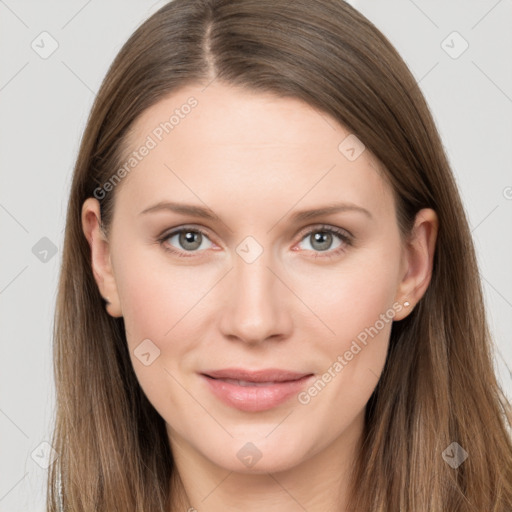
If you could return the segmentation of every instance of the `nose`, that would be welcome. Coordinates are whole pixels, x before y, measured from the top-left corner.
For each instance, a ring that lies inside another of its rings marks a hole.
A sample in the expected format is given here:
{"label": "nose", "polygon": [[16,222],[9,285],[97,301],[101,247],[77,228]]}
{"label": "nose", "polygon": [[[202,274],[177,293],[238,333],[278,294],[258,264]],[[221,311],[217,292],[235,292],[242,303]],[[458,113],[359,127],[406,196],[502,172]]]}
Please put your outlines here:
{"label": "nose", "polygon": [[276,275],[275,265],[270,260],[270,251],[265,251],[256,261],[249,263],[235,253],[234,268],[229,274],[229,282],[225,283],[226,294],[221,313],[220,329],[225,337],[254,345],[270,339],[279,340],[285,339],[290,336],[293,324],[291,315],[290,292]]}

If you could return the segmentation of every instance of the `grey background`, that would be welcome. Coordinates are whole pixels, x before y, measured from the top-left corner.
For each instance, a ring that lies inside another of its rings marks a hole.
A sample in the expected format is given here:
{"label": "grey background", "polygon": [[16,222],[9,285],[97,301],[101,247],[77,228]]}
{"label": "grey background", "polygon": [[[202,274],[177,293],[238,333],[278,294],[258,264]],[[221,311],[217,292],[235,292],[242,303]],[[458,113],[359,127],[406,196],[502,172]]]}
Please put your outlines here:
{"label": "grey background", "polygon": [[[36,463],[51,462],[51,452],[43,442],[49,440],[54,403],[54,393],[51,360],[51,332],[68,191],[81,134],[95,94],[115,54],[137,26],[166,2],[77,0],[43,1],[0,0],[0,224],[2,232],[0,271],[1,336],[0,377],[0,512],[44,511],[46,470]],[[409,1],[352,0],[352,4],[375,23],[394,44],[415,75],[431,107],[465,203],[477,249],[491,328],[496,341],[496,370],[508,396],[512,398],[512,213],[512,0]],[[31,47],[34,40],[41,50],[51,48],[49,39],[41,40],[43,30],[58,42],[58,49],[45,60]],[[470,47],[454,59],[465,43],[452,32],[457,31]]]}

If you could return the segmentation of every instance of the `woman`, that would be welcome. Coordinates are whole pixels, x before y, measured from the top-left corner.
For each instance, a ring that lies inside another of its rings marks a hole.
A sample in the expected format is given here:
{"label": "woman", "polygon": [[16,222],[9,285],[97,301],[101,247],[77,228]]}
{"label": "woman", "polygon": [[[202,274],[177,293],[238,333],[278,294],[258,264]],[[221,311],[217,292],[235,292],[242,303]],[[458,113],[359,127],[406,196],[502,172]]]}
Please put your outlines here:
{"label": "woman", "polygon": [[385,37],[362,15],[341,1],[174,0],[146,21],[122,48],[103,82],[84,134],[71,189],[55,325],[55,371],[58,405],[53,447],[60,453],[49,478],[48,510],[99,511],[258,510],[421,511],[506,511],[512,509],[512,445],[507,427],[506,403],[493,372],[490,342],[475,254],[463,206],[428,107],[409,70]]}

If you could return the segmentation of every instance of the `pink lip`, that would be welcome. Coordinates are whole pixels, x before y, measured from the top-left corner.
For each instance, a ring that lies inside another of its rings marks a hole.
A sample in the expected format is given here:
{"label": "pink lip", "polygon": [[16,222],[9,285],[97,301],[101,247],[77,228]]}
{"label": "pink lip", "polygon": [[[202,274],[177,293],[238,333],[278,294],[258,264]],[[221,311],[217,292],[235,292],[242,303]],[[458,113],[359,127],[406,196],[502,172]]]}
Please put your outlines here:
{"label": "pink lip", "polygon": [[[228,368],[221,370],[214,370],[201,373],[201,377],[206,381],[214,395],[227,404],[243,411],[254,412],[268,410],[284,402],[293,395],[298,394],[313,374],[300,373],[277,369],[271,369],[252,371],[234,368]],[[245,381],[248,385],[241,385],[235,381]]]}

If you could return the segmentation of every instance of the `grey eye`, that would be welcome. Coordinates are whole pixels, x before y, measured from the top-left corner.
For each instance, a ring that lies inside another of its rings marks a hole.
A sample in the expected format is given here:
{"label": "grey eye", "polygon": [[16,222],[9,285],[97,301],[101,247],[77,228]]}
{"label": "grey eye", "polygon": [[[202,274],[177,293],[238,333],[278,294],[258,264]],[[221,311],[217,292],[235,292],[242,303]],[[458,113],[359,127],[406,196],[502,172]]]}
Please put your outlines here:
{"label": "grey eye", "polygon": [[[209,239],[204,234],[199,231],[191,229],[183,229],[173,233],[167,237],[168,243],[174,247],[180,250],[191,251],[196,251],[200,249],[204,249],[209,247],[202,247],[203,243]],[[177,238],[177,244],[172,240]]]}
{"label": "grey eye", "polygon": [[[342,244],[340,240],[340,236],[334,233],[327,230],[317,230],[311,232],[304,237],[302,241],[310,241],[310,247],[306,247],[306,250],[325,251],[330,249],[334,249],[338,247]],[[338,238],[338,245],[332,246],[332,245],[336,238]]]}

